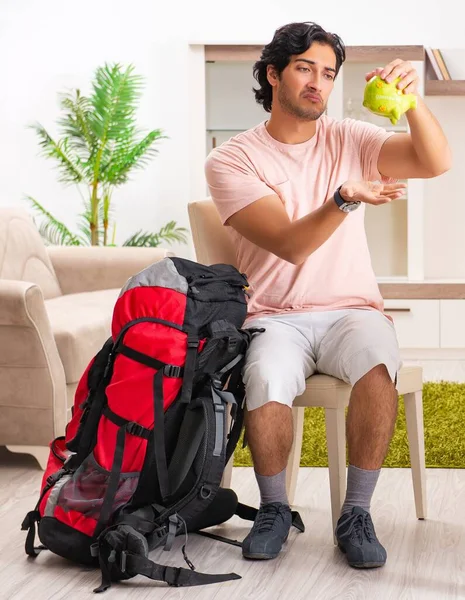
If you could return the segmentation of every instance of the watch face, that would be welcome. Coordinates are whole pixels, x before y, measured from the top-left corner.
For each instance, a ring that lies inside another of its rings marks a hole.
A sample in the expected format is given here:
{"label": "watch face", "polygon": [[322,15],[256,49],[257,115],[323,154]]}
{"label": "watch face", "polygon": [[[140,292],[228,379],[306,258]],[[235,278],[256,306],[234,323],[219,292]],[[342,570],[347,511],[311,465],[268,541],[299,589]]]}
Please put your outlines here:
{"label": "watch face", "polygon": [[340,207],[343,211],[348,213],[353,211],[357,209],[359,205],[359,203],[354,203],[345,203]]}

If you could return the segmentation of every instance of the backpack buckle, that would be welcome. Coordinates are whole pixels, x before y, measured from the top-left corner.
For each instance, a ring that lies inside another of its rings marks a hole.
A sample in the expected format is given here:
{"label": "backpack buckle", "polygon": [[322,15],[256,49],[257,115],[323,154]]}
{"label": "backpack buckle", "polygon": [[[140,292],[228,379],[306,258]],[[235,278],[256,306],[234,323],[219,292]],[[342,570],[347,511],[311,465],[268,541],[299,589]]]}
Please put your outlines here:
{"label": "backpack buckle", "polygon": [[143,426],[138,423],[132,421],[128,423],[126,427],[126,431],[131,435],[147,439],[145,434],[146,430]]}
{"label": "backpack buckle", "polygon": [[47,477],[46,482],[47,486],[50,488],[54,486],[57,482],[62,477],[66,474],[67,470],[66,469],[62,467],[62,468]]}
{"label": "backpack buckle", "polygon": [[228,337],[228,351],[232,352],[235,351],[238,345],[239,341],[239,339],[235,337]]}
{"label": "backpack buckle", "polygon": [[221,390],[223,389],[223,385],[220,379],[216,378],[213,376],[212,375],[211,380],[212,386],[217,390]]}
{"label": "backpack buckle", "polygon": [[163,373],[168,377],[178,378],[181,377],[182,373],[182,367],[174,365],[165,365],[163,368]]}

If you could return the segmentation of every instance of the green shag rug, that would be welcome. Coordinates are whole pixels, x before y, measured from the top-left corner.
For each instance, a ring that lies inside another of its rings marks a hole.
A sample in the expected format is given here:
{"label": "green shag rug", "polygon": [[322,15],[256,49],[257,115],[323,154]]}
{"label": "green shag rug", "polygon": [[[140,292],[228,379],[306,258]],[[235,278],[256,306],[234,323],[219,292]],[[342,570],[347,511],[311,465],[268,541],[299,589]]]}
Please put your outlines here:
{"label": "green shag rug", "polygon": [[[449,468],[465,468],[465,384],[446,382],[432,383],[424,383],[423,394],[426,467]],[[304,467],[324,467],[328,465],[325,431],[324,408],[306,408],[305,415],[301,461],[300,465]],[[391,442],[390,449],[384,463],[384,467],[410,467],[403,398],[400,398],[398,415],[395,433]],[[234,466],[252,466],[251,456],[248,447],[242,450],[242,439],[235,452]]]}

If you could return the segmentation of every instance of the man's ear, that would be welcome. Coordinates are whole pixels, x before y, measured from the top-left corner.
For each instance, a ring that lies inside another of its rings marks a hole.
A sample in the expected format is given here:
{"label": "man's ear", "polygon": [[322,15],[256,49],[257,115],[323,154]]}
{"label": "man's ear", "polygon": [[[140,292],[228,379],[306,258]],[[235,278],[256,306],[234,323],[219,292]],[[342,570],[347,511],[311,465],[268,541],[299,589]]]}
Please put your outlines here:
{"label": "man's ear", "polygon": [[277,85],[279,78],[279,77],[275,68],[274,65],[267,65],[267,79],[269,83],[273,87]]}

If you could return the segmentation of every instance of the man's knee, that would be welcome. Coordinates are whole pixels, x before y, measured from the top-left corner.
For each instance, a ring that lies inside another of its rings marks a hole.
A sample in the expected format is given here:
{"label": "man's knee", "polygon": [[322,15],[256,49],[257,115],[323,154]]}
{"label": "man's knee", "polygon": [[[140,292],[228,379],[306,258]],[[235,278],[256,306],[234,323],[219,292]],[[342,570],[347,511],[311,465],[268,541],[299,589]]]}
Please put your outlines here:
{"label": "man's knee", "polygon": [[346,368],[349,381],[353,386],[361,380],[383,383],[391,382],[395,387],[397,383],[397,374],[401,367],[402,363],[400,356],[397,352],[392,353],[389,348],[382,345],[372,345],[360,351],[350,358]]}
{"label": "man's knee", "polygon": [[380,363],[375,366],[365,374],[362,378],[366,381],[374,382],[378,381],[382,383],[386,383],[390,382],[393,383],[389,372],[388,367],[385,363]]}
{"label": "man's knee", "polygon": [[297,369],[295,365],[281,365],[277,364],[273,361],[266,361],[259,359],[247,361],[243,371],[243,379],[246,391],[246,401],[248,410],[254,410],[268,403],[273,402],[292,406],[295,397],[303,393],[305,386],[305,376],[302,369]]}

